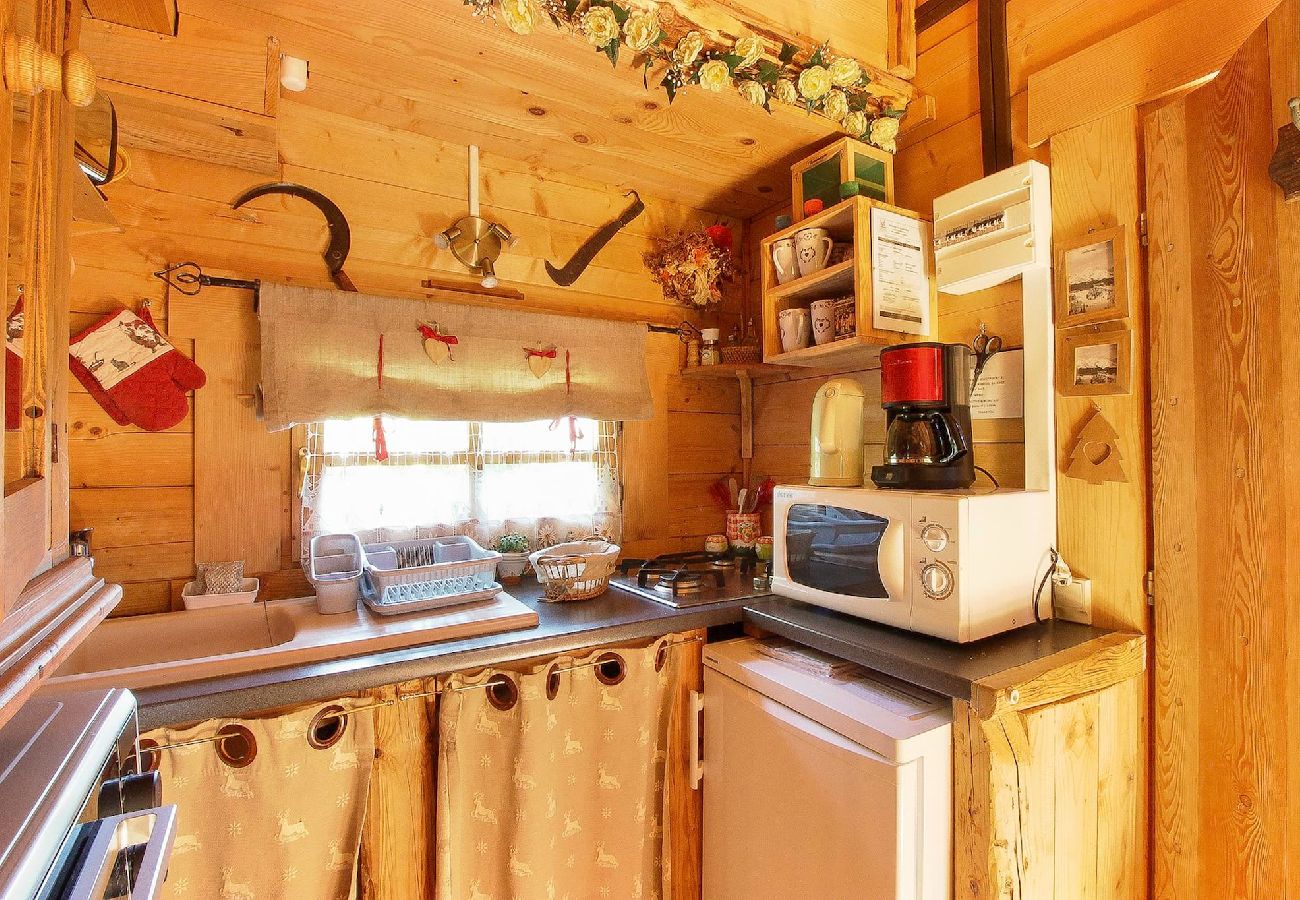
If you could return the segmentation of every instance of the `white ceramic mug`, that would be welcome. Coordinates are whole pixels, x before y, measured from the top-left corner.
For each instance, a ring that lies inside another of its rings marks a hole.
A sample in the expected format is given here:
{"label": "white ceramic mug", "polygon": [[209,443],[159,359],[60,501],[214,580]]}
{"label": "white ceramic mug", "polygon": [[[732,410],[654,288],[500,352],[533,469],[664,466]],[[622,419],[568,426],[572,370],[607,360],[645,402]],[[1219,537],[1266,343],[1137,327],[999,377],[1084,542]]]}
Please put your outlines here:
{"label": "white ceramic mug", "polygon": [[778,318],[781,343],[783,352],[788,352],[805,348],[809,346],[811,335],[811,324],[808,310],[800,308],[791,308],[780,311]]}
{"label": "white ceramic mug", "polygon": [[827,265],[834,243],[825,228],[807,228],[796,233],[794,237],[800,275],[805,276],[823,270]]}
{"label": "white ceramic mug", "polygon": [[773,242],[771,249],[777,284],[783,284],[788,282],[799,275],[794,238],[785,238]]}
{"label": "white ceramic mug", "polygon": [[835,299],[822,299],[811,303],[811,325],[813,337],[817,345],[832,342],[835,338]]}

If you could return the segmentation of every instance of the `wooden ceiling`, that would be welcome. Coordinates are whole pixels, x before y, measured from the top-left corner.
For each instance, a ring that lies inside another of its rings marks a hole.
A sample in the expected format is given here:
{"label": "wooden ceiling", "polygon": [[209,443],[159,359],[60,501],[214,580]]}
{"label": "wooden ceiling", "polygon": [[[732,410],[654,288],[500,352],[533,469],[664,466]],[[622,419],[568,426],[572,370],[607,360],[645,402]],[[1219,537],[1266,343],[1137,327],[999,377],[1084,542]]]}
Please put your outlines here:
{"label": "wooden ceiling", "polygon": [[[538,168],[645,192],[695,207],[745,216],[765,208],[788,190],[788,164],[839,134],[830,121],[774,104],[773,114],[745,104],[736,94],[687,89],[670,106],[661,90],[644,88],[641,74],[624,61],[615,69],[579,37],[560,33],[547,23],[531,36],[517,36],[501,24],[476,19],[460,0],[353,0],[344,6],[330,0],[179,0],[179,31],[175,38],[95,20],[87,21],[81,41],[114,91],[132,85],[203,103],[177,116],[170,132],[134,137],[139,144],[172,151],[207,116],[212,128],[243,144],[230,152],[247,168],[274,166],[275,61],[280,51],[310,60],[310,88],[286,100],[458,144],[476,143],[486,150]],[[208,158],[221,151],[212,142],[195,139],[192,154]],[[124,113],[124,132],[131,135],[130,109]]]}

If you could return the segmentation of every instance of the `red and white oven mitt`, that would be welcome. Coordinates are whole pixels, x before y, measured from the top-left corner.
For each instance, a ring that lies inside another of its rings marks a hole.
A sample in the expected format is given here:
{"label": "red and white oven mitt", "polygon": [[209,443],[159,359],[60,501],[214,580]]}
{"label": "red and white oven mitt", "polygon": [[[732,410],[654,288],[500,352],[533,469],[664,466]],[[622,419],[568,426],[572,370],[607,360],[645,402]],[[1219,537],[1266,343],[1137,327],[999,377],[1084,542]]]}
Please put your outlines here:
{"label": "red and white oven mitt", "polygon": [[21,295],[6,320],[5,363],[5,430],[10,431],[18,430],[21,426],[21,413],[23,338],[24,321],[23,302]]}
{"label": "red and white oven mitt", "polygon": [[119,425],[133,424],[147,431],[160,431],[174,426],[184,419],[188,411],[186,392],[200,388],[207,382],[202,369],[183,355],[157,330],[146,308],[141,315],[123,309],[104,318],[72,339],[70,347],[70,369],[100,405]]}

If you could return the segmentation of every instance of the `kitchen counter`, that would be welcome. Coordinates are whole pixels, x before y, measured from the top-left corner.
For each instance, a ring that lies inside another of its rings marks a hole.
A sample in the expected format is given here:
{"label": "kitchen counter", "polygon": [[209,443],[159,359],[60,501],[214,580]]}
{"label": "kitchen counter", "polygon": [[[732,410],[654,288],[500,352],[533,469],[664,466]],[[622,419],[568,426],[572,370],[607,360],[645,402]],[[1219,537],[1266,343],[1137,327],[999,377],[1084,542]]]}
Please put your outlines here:
{"label": "kitchen counter", "polygon": [[667,634],[741,622],[743,600],[682,609],[677,609],[612,588],[594,600],[563,603],[541,603],[541,587],[531,578],[506,590],[538,613],[539,623],[536,627],[281,668],[136,690],[142,728],[214,718],[242,716],[261,710],[328,699],[390,684],[542,656],[566,653],[599,645],[649,639]]}
{"label": "kitchen counter", "polygon": [[878,671],[901,680],[956,699],[971,700],[973,683],[995,674],[1043,659],[1113,632],[1106,629],[1060,620],[1048,620],[963,645],[900,630],[782,597],[773,597],[748,602],[743,613],[745,622],[766,631]]}

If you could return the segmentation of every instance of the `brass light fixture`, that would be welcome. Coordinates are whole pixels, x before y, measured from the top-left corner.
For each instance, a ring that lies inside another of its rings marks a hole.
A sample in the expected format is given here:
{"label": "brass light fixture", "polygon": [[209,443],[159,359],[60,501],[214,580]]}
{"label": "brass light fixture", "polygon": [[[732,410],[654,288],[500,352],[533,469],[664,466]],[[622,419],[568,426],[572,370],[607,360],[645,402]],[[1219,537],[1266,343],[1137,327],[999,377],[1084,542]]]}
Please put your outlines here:
{"label": "brass light fixture", "polygon": [[505,226],[485,220],[479,216],[479,182],[478,147],[471,145],[469,149],[469,215],[462,218],[448,228],[433,237],[434,244],[440,249],[449,249],[460,263],[480,276],[482,287],[489,289],[495,288],[500,284],[495,272],[495,263],[504,248],[513,245],[516,238]]}

